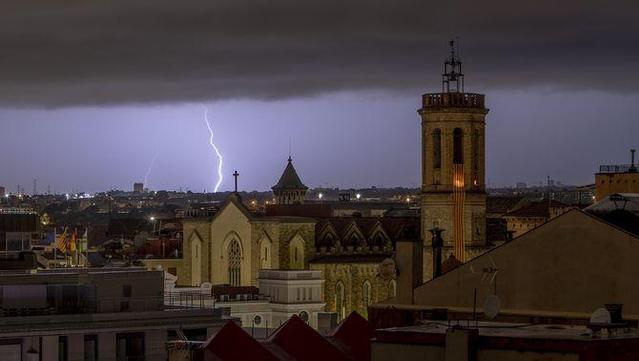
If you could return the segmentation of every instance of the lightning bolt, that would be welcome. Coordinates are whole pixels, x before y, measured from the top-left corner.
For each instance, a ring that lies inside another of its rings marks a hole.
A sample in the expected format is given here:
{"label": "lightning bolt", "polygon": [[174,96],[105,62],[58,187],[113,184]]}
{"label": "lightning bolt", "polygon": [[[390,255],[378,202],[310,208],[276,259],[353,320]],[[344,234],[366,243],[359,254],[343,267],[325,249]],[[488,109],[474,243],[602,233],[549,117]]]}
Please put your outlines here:
{"label": "lightning bolt", "polygon": [[149,175],[150,175],[155,162],[159,155],[159,151],[157,149],[153,157],[145,174],[144,179],[144,183],[143,183],[145,187],[150,189],[150,188],[147,183]]}
{"label": "lightning bolt", "polygon": [[216,155],[218,159],[217,174],[217,182],[214,187],[214,192],[217,192],[222,182],[223,178],[222,168],[223,164],[223,157],[219,150],[213,141],[214,135],[211,125],[208,119],[208,107],[204,106],[204,121],[210,134],[209,142]]}

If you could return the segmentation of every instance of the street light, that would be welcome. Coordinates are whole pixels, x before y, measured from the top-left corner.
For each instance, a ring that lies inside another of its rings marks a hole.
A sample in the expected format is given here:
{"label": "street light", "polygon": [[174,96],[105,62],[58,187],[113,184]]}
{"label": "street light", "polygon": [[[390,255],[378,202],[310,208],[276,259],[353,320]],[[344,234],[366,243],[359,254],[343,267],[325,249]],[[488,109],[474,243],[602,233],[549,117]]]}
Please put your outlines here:
{"label": "street light", "polygon": [[359,193],[356,194],[356,199],[360,200],[359,199],[361,198],[361,194]]}
{"label": "street light", "polygon": [[318,196],[319,199],[321,200],[323,197],[323,193],[319,193]]}

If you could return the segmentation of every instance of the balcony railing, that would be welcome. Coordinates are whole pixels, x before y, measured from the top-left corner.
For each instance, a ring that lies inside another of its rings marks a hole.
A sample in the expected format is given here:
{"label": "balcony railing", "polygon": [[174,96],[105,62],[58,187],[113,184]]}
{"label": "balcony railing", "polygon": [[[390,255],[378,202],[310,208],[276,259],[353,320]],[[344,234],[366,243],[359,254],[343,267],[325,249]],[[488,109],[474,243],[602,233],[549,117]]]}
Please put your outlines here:
{"label": "balcony railing", "polygon": [[599,173],[618,173],[637,172],[637,167],[632,165],[633,164],[619,164],[615,165],[600,165]]}
{"label": "balcony railing", "polygon": [[423,95],[423,108],[448,107],[454,107],[473,108],[482,109],[485,107],[484,102],[484,94],[468,93],[430,93]]}

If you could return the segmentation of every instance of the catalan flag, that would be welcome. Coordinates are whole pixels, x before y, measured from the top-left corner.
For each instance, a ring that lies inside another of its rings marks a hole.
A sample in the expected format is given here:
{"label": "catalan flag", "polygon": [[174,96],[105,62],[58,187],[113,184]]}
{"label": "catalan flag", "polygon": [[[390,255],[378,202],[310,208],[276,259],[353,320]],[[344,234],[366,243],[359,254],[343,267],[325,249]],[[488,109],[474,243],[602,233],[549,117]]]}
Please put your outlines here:
{"label": "catalan flag", "polygon": [[66,252],[69,246],[69,241],[67,237],[68,235],[68,230],[65,226],[65,228],[62,234],[58,237],[56,241],[56,248],[63,252]]}
{"label": "catalan flag", "polygon": [[71,236],[69,244],[69,248],[71,252],[75,252],[77,248],[77,241],[78,239],[77,230],[76,228]]}

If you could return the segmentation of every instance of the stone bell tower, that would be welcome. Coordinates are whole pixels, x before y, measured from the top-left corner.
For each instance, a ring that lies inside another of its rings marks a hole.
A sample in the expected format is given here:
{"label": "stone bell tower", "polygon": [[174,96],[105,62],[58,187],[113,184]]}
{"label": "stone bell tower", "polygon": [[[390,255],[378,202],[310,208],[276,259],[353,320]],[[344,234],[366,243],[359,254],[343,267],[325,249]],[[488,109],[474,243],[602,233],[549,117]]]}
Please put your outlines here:
{"label": "stone bell tower", "polygon": [[[485,175],[485,118],[488,111],[484,104],[484,95],[464,92],[464,75],[455,42],[450,41],[450,56],[445,61],[441,92],[424,94],[422,98],[422,106],[418,111],[421,117],[422,133],[422,170],[421,231],[427,253],[431,250],[429,230],[436,228],[443,229],[444,252],[453,254],[459,261],[466,261],[485,250],[486,244],[486,220],[485,216],[486,204]],[[432,256],[426,254],[424,272],[427,280],[432,270]]]}

